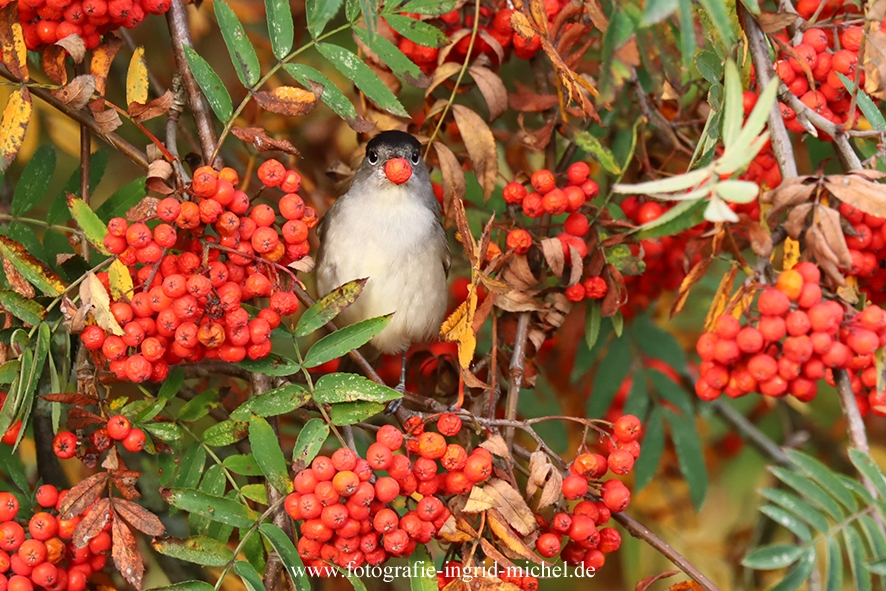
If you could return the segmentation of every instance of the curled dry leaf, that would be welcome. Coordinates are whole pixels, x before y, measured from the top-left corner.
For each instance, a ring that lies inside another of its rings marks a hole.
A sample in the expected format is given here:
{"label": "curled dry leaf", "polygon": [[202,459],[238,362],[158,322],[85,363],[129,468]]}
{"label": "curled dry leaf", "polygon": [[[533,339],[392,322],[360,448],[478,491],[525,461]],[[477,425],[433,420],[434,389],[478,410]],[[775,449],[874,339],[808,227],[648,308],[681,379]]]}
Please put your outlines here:
{"label": "curled dry leaf", "polygon": [[100,416],[78,407],[69,409],[66,422],[68,429],[73,430],[83,429],[95,425],[104,425],[107,421]]}
{"label": "curled dry leaf", "polygon": [[103,284],[93,272],[88,272],[84,280],[80,285],[79,293],[81,301],[81,307],[91,312],[97,325],[106,331],[119,336],[125,334],[122,328],[114,317],[110,310],[110,297]]}
{"label": "curled dry leaf", "polygon": [[789,236],[795,240],[799,240],[801,235],[805,229],[807,224],[807,217],[814,205],[813,203],[804,203],[793,208],[789,214],[787,219],[783,225]]}
{"label": "curled dry leaf", "polygon": [[156,515],[136,503],[125,499],[115,498],[113,501],[113,506],[117,515],[121,517],[132,526],[148,535],[155,536],[159,536],[165,534],[165,527]]}
{"label": "curled dry leaf", "polygon": [[288,267],[293,269],[299,272],[306,273],[310,273],[316,265],[315,260],[309,256],[305,256],[300,259],[289,264]]}
{"label": "curled dry leaf", "polygon": [[711,305],[706,316],[704,325],[705,331],[712,331],[717,318],[723,313],[730,298],[735,279],[739,270],[737,265],[733,265],[724,275],[720,282],[712,300]]}
{"label": "curled dry leaf", "polygon": [[563,249],[563,243],[557,238],[546,238],[541,241],[542,252],[549,267],[555,276],[561,280],[565,267],[565,257]]}
{"label": "curled dry leaf", "polygon": [[453,152],[446,146],[440,142],[437,142],[433,145],[435,152],[442,175],[444,196],[443,207],[444,214],[448,219],[452,220],[455,213],[453,205],[454,201],[460,201],[464,196],[466,192],[466,183],[464,171]]}
{"label": "curled dry leaf", "polygon": [[66,54],[65,49],[55,44],[44,47],[41,64],[44,72],[51,80],[57,84],[62,85],[66,84],[68,80],[68,74],[66,66]]}
{"label": "curled dry leaf", "polygon": [[537,450],[530,455],[528,468],[529,472],[526,488],[526,492],[528,496],[533,496],[539,487],[543,486],[553,467],[547,455],[542,450]]}
{"label": "curled dry leaf", "polygon": [[80,35],[73,33],[55,42],[56,45],[64,49],[72,58],[77,65],[82,62],[86,54],[85,41]]}
{"label": "curled dry leaf", "polygon": [[154,197],[146,196],[137,204],[128,210],[126,214],[126,219],[131,222],[143,221],[156,215],[156,210],[160,200]]}
{"label": "curled dry leaf", "polygon": [[491,130],[478,114],[467,107],[459,104],[453,104],[452,110],[461,136],[470,157],[473,169],[478,182],[483,190],[484,200],[489,200],[495,187],[498,174],[498,158],[495,140]]}
{"label": "curled dry leaf", "polygon": [[269,91],[259,91],[254,94],[255,99],[262,108],[268,111],[288,116],[299,116],[309,113],[317,105],[317,97],[312,91],[290,86],[281,86]]}
{"label": "curled dry leaf", "polygon": [[505,282],[516,290],[523,291],[537,286],[539,281],[532,272],[525,255],[516,255],[511,258],[508,265],[503,270],[501,275]]}
{"label": "curled dry leaf", "polygon": [[761,11],[759,14],[754,16],[758,23],[761,29],[765,33],[772,33],[780,31],[796,22],[798,17],[797,13],[783,12],[771,12]]}
{"label": "curled dry leaf", "polygon": [[162,95],[145,103],[137,102],[133,102],[129,104],[128,111],[129,115],[136,121],[140,123],[166,114],[173,105],[174,99],[172,92],[168,90]]}
{"label": "curled dry leaf", "polygon": [[497,506],[497,498],[493,496],[486,491],[486,487],[475,487],[472,489],[462,512],[469,514],[481,513]]}
{"label": "curled dry leaf", "polygon": [[847,268],[851,266],[852,262],[850,252],[840,225],[840,215],[837,210],[829,207],[818,205],[814,211],[814,218],[813,223],[817,225],[821,228],[821,232],[827,243],[837,257],[835,262],[842,268]]}
{"label": "curled dry leaf", "polygon": [[506,442],[502,436],[498,434],[494,434],[483,441],[480,446],[495,455],[507,460],[511,460],[511,454]]}
{"label": "curled dry leaf", "polygon": [[8,282],[14,291],[27,298],[33,298],[36,294],[34,287],[28,282],[24,278],[18,270],[14,266],[10,260],[3,258],[2,265]]}
{"label": "curled dry leaf", "polygon": [[552,505],[559,500],[562,489],[563,476],[557,469],[552,469],[549,477],[545,483],[540,496],[537,508],[539,510]]}
{"label": "curled dry leaf", "polygon": [[[570,276],[567,282],[567,287],[574,285],[581,279],[583,267],[581,264],[570,264]],[[570,255],[569,261],[582,261],[582,257],[574,245],[569,244],[568,247]]]}
{"label": "curled dry leaf", "polygon": [[538,526],[533,513],[520,493],[512,486],[504,480],[494,478],[482,488],[487,496],[493,498],[494,506],[511,526],[521,534],[525,536],[536,530]]}
{"label": "curled dry leaf", "polygon": [[697,262],[692,268],[683,280],[678,289],[670,311],[670,317],[674,316],[680,312],[685,304],[692,286],[695,283],[702,279],[713,260],[712,258],[704,258]]}
{"label": "curled dry leaf", "polygon": [[[433,73],[429,84],[425,90],[425,98],[430,97],[434,89],[451,77],[459,72],[462,64],[454,62],[445,62],[437,67]],[[454,44],[449,46],[450,47],[454,46]]]}
{"label": "curled dry leaf", "polygon": [[96,78],[96,93],[104,97],[106,88],[107,80],[111,65],[117,53],[123,44],[123,40],[113,35],[105,35],[101,44],[92,51],[90,65],[90,73]]}
{"label": "curled dry leaf", "polygon": [[886,186],[876,182],[860,174],[847,174],[845,175],[833,175],[825,177],[824,186],[833,196],[853,207],[862,211],[867,214],[878,217],[886,217]]}
{"label": "curled dry leaf", "polygon": [[817,183],[809,183],[816,177],[807,176],[785,179],[777,188],[764,192],[760,198],[761,203],[772,205],[768,217],[770,227],[773,227],[778,213],[782,210],[788,207],[808,202],[817,186]]}
{"label": "curled dry leaf", "polygon": [[263,128],[257,127],[251,127],[245,128],[237,127],[233,127],[231,133],[239,139],[251,145],[259,151],[281,151],[298,157],[302,156],[292,143],[285,139],[277,139],[269,137]]}
{"label": "curled dry leaf", "polygon": [[866,37],[864,47],[864,53],[861,59],[865,74],[864,90],[871,97],[882,100],[886,99],[886,33],[880,29],[880,23],[886,15],[886,3],[878,1],[871,4],[867,10],[866,19]]}
{"label": "curled dry leaf", "polygon": [[500,77],[489,69],[478,65],[472,65],[468,71],[482,94],[489,110],[489,120],[492,121],[499,117],[508,107],[508,98],[507,91]]}
{"label": "curled dry leaf", "polygon": [[634,590],[635,591],[646,591],[651,585],[660,580],[679,574],[680,570],[669,570],[658,574],[645,577],[638,582]]}
{"label": "curled dry leaf", "polygon": [[837,283],[840,285],[845,285],[846,281],[839,269],[840,265],[838,256],[828,243],[826,238],[821,228],[818,224],[814,224],[805,232],[805,238],[808,249],[812,254],[822,270]]}
{"label": "curled dry leaf", "polygon": [[116,514],[112,526],[112,545],[111,552],[114,563],[117,569],[124,578],[137,589],[141,589],[141,584],[145,569],[144,563],[135,538],[130,528]]}
{"label": "curled dry leaf", "polygon": [[503,544],[506,549],[521,559],[526,560],[540,564],[547,564],[544,560],[527,546],[525,542],[516,534],[500,512],[494,509],[490,509],[487,513],[487,524],[492,532]]}
{"label": "curled dry leaf", "polygon": [[173,175],[173,169],[170,163],[163,159],[152,161],[149,166],[147,174],[146,185],[149,190],[165,195],[168,195],[174,192],[174,189],[169,186],[166,182]]}
{"label": "curled dry leaf", "polygon": [[498,565],[506,569],[515,569],[516,565],[502,553],[491,543],[485,538],[480,538],[480,544],[483,551],[486,556],[494,561]]}
{"label": "curled dry leaf", "polygon": [[559,105],[559,98],[555,95],[541,95],[534,92],[521,85],[517,84],[518,93],[508,95],[508,102],[511,109],[522,112],[543,112]]}
{"label": "curled dry leaf", "polygon": [[122,122],[119,115],[115,109],[106,109],[98,112],[93,112],[93,116],[99,127],[100,132],[103,134],[108,134],[112,132],[122,125]]}

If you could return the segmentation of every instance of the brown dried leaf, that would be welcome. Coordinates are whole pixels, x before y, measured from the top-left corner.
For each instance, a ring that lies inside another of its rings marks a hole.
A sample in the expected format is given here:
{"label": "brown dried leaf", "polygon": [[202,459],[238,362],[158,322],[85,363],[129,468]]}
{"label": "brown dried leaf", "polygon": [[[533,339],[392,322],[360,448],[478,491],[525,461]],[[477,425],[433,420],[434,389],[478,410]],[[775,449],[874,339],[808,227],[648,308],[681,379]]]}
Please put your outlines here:
{"label": "brown dried leaf", "polygon": [[480,538],[480,544],[483,551],[486,556],[494,561],[498,565],[506,569],[517,569],[516,565],[506,557],[487,540],[484,538]]}
{"label": "brown dried leaf", "polygon": [[850,252],[840,225],[840,213],[835,209],[824,206],[816,206],[814,213],[814,223],[820,227],[824,238],[837,257],[836,263],[842,268],[846,268],[850,267],[852,262]]}
{"label": "brown dried leaf", "polygon": [[568,247],[570,255],[569,261],[578,261],[578,264],[570,264],[570,276],[566,284],[566,287],[570,287],[578,283],[581,278],[583,269],[583,265],[581,264],[582,258],[576,247],[570,243]]}
{"label": "brown dried leaf", "polygon": [[506,481],[495,478],[483,487],[484,492],[495,501],[495,506],[501,513],[509,524],[520,533],[525,536],[536,530],[538,525],[532,512],[526,502],[518,491]]}
{"label": "brown dried leaf", "polygon": [[135,486],[141,474],[140,472],[129,470],[116,470],[111,473],[113,483],[127,499],[135,499],[141,496]]}
{"label": "brown dried leaf", "polygon": [[499,117],[508,107],[508,98],[507,91],[500,77],[489,69],[478,65],[472,65],[468,71],[471,75],[480,91],[483,96],[489,110],[489,120],[492,121]]}
{"label": "brown dried leaf", "polygon": [[14,291],[27,298],[33,298],[36,294],[34,287],[22,276],[9,259],[4,258],[2,261],[3,269],[10,285]]}
{"label": "brown dried leaf", "polygon": [[[490,297],[486,297],[479,305],[475,313],[472,323],[472,331],[474,334],[478,334],[486,320],[487,320],[494,304],[494,298]],[[484,277],[481,273],[480,278]]]}
{"label": "brown dried leaf", "polygon": [[542,305],[533,298],[538,293],[537,291],[527,292],[523,292],[514,290],[506,294],[495,296],[495,306],[502,310],[510,312],[520,312],[537,311],[543,309]]}
{"label": "brown dried leaf", "polygon": [[706,316],[704,326],[704,331],[711,331],[717,318],[723,313],[730,298],[735,279],[738,272],[738,266],[733,265],[724,275],[715,293],[709,310]]}
{"label": "brown dried leaf", "polygon": [[82,62],[86,54],[85,40],[80,35],[72,33],[56,42],[56,45],[64,49],[72,58],[77,65]]}
{"label": "brown dried leaf", "polygon": [[305,256],[300,259],[291,263],[287,266],[297,271],[297,272],[308,273],[312,271],[316,264],[315,260],[309,256]]}
{"label": "brown dried leaf", "polygon": [[434,148],[442,175],[444,197],[443,204],[443,211],[447,219],[453,220],[454,211],[453,206],[454,201],[460,201],[464,196],[466,192],[466,183],[464,171],[453,152],[446,146],[440,142],[435,142]]}
{"label": "brown dried leaf", "polygon": [[507,548],[523,559],[540,564],[546,564],[546,562],[541,558],[525,544],[506,521],[503,515],[498,511],[494,509],[490,509],[487,513],[487,524],[493,533],[504,545]]}
{"label": "brown dried leaf", "polygon": [[484,512],[496,506],[498,499],[485,491],[486,487],[479,487],[475,486],[472,490],[463,509],[464,513],[472,514]]}
{"label": "brown dried leaf", "polygon": [[123,499],[115,498],[113,501],[113,506],[116,513],[137,530],[141,531],[150,536],[159,536],[165,534],[165,528],[160,520],[156,515],[139,505],[130,501]]}
{"label": "brown dried leaf", "polygon": [[[429,84],[425,91],[425,98],[430,96],[435,88],[460,71],[461,67],[461,63],[451,62],[445,62],[437,67],[434,71]],[[449,46],[450,47],[454,47],[454,44]]]}
{"label": "brown dried leaf", "polygon": [[867,179],[860,175],[849,174],[845,175],[832,175],[824,178],[824,186],[834,196],[844,202],[870,215],[878,217],[886,217],[886,186]]}
{"label": "brown dried leaf", "polygon": [[530,455],[528,467],[529,473],[526,491],[528,496],[533,496],[539,486],[543,486],[553,467],[547,455],[542,450],[537,450]]}
{"label": "brown dried leaf", "polygon": [[66,66],[66,54],[65,49],[56,44],[45,46],[43,51],[41,64],[44,72],[51,80],[57,84],[62,85],[66,84],[68,80],[68,74]]}
{"label": "brown dried leaf", "polygon": [[527,257],[523,255],[512,256],[509,262],[508,266],[503,269],[502,276],[505,282],[520,291],[524,291],[530,288],[538,285],[539,281],[533,274],[529,266]]}
{"label": "brown dried leaf", "polygon": [[50,402],[56,402],[78,406],[87,406],[99,403],[98,402],[98,398],[81,393],[67,392],[65,393],[60,393],[41,395],[41,398]]}
{"label": "brown dried leaf", "polygon": [[688,297],[692,285],[703,278],[708,268],[714,259],[711,258],[704,258],[699,261],[689,272],[683,280],[677,292],[670,311],[670,317],[673,317],[681,311]]}
{"label": "brown dried leaf", "polygon": [[679,574],[682,571],[676,570],[670,570],[658,574],[645,577],[638,582],[634,590],[635,591],[646,591],[651,585],[660,580]]}
{"label": "brown dried leaf", "polygon": [[881,3],[877,2],[868,11],[868,22],[866,26],[866,38],[864,46],[864,54],[861,61],[866,75],[864,87],[865,92],[874,98],[882,100],[886,99],[886,33],[880,29],[880,21],[875,21],[876,14],[885,12]]}
{"label": "brown dried leaf", "polygon": [[553,504],[559,500],[562,490],[563,476],[558,470],[553,469],[549,477],[542,490],[536,510],[540,510]]}
{"label": "brown dried leaf", "polygon": [[838,258],[836,254],[831,248],[826,239],[819,225],[814,225],[807,230],[805,237],[808,250],[812,253],[822,270],[839,285],[846,285],[846,280],[840,270],[837,262]]}
{"label": "brown dried leaf", "polygon": [[115,516],[112,528],[112,555],[115,566],[122,576],[137,589],[140,589],[145,568],[143,560],[138,548],[137,542],[131,530],[119,516]]}
{"label": "brown dried leaf", "polygon": [[517,111],[526,112],[543,112],[553,108],[559,105],[559,98],[555,95],[540,95],[518,84],[517,85],[518,92],[515,94],[509,94],[508,101],[510,108]]}
{"label": "brown dried leaf", "polygon": [[773,12],[760,11],[760,14],[753,16],[760,26],[761,30],[765,33],[773,33],[781,30],[797,21],[798,15],[794,13],[784,12],[771,13]]}
{"label": "brown dried leaf", "polygon": [[786,221],[783,225],[789,236],[798,241],[806,226],[806,217],[812,209],[814,205],[813,203],[804,203],[792,209]]}
{"label": "brown dried leaf", "polygon": [[459,521],[465,521],[459,517],[457,519],[455,515],[450,515],[439,531],[438,536],[445,541],[452,543],[462,543],[474,540],[477,536],[463,530],[458,527]]}
{"label": "brown dried leaf", "polygon": [[498,158],[495,140],[491,130],[479,115],[464,105],[454,104],[452,110],[461,136],[469,154],[474,172],[478,182],[483,190],[484,200],[489,200],[495,187],[498,174]]}
{"label": "brown dried leaf", "polygon": [[90,65],[90,73],[95,77],[96,83],[95,89],[99,95],[104,96],[106,88],[107,78],[113,60],[123,43],[121,38],[111,35],[106,35],[102,43],[92,51],[92,55]]}
{"label": "brown dried leaf", "polygon": [[607,283],[608,291],[601,304],[601,313],[602,317],[609,317],[613,316],[617,313],[627,300],[627,293],[623,276],[620,271],[611,264],[607,264],[605,268],[607,272],[603,275]]}
{"label": "brown dried leaf", "polygon": [[159,159],[151,162],[147,173],[146,186],[149,190],[165,195],[168,195],[174,192],[174,189],[165,182],[172,177],[173,173],[172,165],[164,159]]}
{"label": "brown dried leaf", "polygon": [[291,117],[303,115],[309,113],[317,105],[317,96],[311,91],[296,87],[288,86],[281,86],[269,91],[259,91],[253,95],[258,104],[267,111]]}
{"label": "brown dried leaf", "polygon": [[143,221],[151,217],[156,216],[156,210],[160,200],[154,197],[146,196],[137,204],[128,210],[126,214],[126,219],[131,222]]}
{"label": "brown dried leaf", "polygon": [[112,132],[122,125],[122,122],[116,110],[112,109],[108,109],[96,112],[93,112],[93,116],[99,126],[99,129],[102,134],[108,134]]}
{"label": "brown dried leaf", "polygon": [[98,500],[89,512],[80,520],[73,533],[71,540],[75,548],[82,548],[86,546],[91,539],[99,535],[111,517],[110,502],[108,498],[103,498]]}
{"label": "brown dried leaf", "polygon": [[173,105],[174,98],[172,92],[168,90],[163,95],[145,103],[134,102],[129,105],[128,112],[133,119],[140,123],[166,114]]}
{"label": "brown dried leaf", "polygon": [[563,250],[563,243],[557,238],[546,238],[541,241],[542,250],[546,261],[553,274],[561,280],[565,266],[565,256]]}
{"label": "brown dried leaf", "polygon": [[92,314],[95,319],[97,325],[106,331],[119,336],[125,334],[122,328],[112,314],[110,308],[110,296],[102,283],[94,273],[88,272],[79,289],[79,293],[81,300],[81,306],[88,309]]}
{"label": "brown dried leaf", "polygon": [[59,508],[59,519],[70,519],[75,516],[79,515],[87,508],[99,499],[107,484],[109,476],[106,472],[100,472],[86,478],[71,488],[63,500]]}
{"label": "brown dried leaf", "polygon": [[100,416],[93,413],[77,407],[69,409],[67,417],[67,427],[72,430],[77,430],[86,428],[93,425],[105,424],[107,421]]}
{"label": "brown dried leaf", "polygon": [[68,85],[62,88],[52,91],[52,95],[65,104],[76,110],[80,110],[89,102],[95,90],[96,80],[92,75],[86,74],[75,77]]}
{"label": "brown dried leaf", "polygon": [[239,139],[251,145],[259,151],[279,151],[299,157],[302,156],[292,143],[285,139],[277,139],[269,137],[263,128],[257,127],[242,128],[240,127],[233,127],[231,133]]}
{"label": "brown dried leaf", "polygon": [[8,2],[0,11],[0,59],[14,77],[22,81],[27,81],[29,77],[27,58],[27,49],[23,32],[23,27],[19,18],[17,2]]}
{"label": "brown dried leaf", "polygon": [[511,458],[511,454],[507,444],[502,436],[498,434],[494,434],[479,444],[480,446],[493,454],[509,461]]}
{"label": "brown dried leaf", "polygon": [[758,221],[749,218],[742,214],[743,225],[748,233],[751,247],[754,252],[758,257],[765,258],[771,255],[773,248],[772,240],[770,234],[766,232]]}

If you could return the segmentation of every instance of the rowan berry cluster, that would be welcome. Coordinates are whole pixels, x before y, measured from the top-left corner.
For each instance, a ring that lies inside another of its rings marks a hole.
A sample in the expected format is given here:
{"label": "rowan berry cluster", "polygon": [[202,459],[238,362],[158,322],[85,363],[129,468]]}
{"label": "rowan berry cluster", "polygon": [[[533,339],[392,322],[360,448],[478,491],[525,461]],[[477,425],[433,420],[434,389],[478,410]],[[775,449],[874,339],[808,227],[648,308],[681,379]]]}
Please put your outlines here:
{"label": "rowan berry cluster", "polygon": [[886,303],[886,269],[881,267],[881,261],[886,259],[886,219],[867,214],[843,202],[839,207],[839,211],[852,227],[852,232],[846,232],[845,236],[852,263],[847,273],[858,278],[860,290],[865,293],[870,301],[876,304]]}
{"label": "rowan berry cluster", "polygon": [[[165,380],[170,365],[210,358],[230,362],[267,357],[271,350],[270,334],[283,317],[298,311],[298,297],[282,288],[283,273],[291,274],[285,266],[309,253],[308,231],[317,224],[316,212],[296,193],[300,185],[300,176],[274,159],[260,165],[257,175],[265,187],[280,187],[285,193],[275,208],[265,204],[252,204],[246,192],[236,189],[237,173],[228,167],[218,172],[206,165],[197,169],[190,190],[193,200],[183,201],[170,197],[158,202],[155,223],[152,219],[129,224],[124,218],[111,219],[103,245],[128,268],[135,288],[128,301],[112,301],[111,313],[122,328],[123,335],[109,334],[99,326],[89,325],[80,336],[85,347],[109,363],[110,371],[120,379],[136,382]],[[248,302],[260,308],[254,318],[242,305]],[[107,274],[99,274],[110,294]],[[269,297],[269,307],[258,301]]]}
{"label": "rowan berry cluster", "polygon": [[[285,500],[285,510],[295,520],[300,521],[301,536],[297,548],[307,566],[331,563],[341,566],[379,565],[390,558],[408,556],[418,545],[430,542],[450,516],[450,511],[436,494],[468,494],[474,485],[488,479],[492,472],[492,453],[479,447],[469,453],[460,445],[447,442],[446,438],[458,434],[462,422],[456,415],[445,414],[436,422],[437,432],[425,431],[421,418],[413,417],[406,425],[409,437],[392,425],[385,425],[376,434],[376,442],[368,447],[365,459],[346,448],[337,449],[331,456],[317,456],[308,468],[297,473],[293,482],[295,490]],[[422,498],[401,516],[392,506],[396,498],[403,497],[409,502],[416,492]]]}
{"label": "rowan berry cluster", "polygon": [[144,447],[147,439],[143,430],[137,427],[133,427],[129,419],[122,415],[114,415],[109,418],[105,425],[95,430],[83,440],[84,444],[83,448],[79,447],[81,440],[75,433],[68,431],[61,431],[53,439],[52,450],[59,459],[69,459],[75,456],[80,452],[80,457],[84,462],[93,466],[98,456],[119,442],[125,450],[134,453],[141,451]]}
{"label": "rowan berry cluster", "polygon": [[[84,40],[86,49],[93,49],[99,45],[102,35],[121,27],[132,29],[142,22],[148,14],[162,15],[171,7],[171,0],[17,0],[18,12],[26,45],[29,50],[40,50],[70,35],[78,35]],[[8,4],[11,0],[0,0],[0,9]]]}
{"label": "rowan berry cluster", "polygon": [[27,519],[19,514],[19,500],[10,492],[0,492],[0,591],[33,591],[36,587],[50,591],[84,591],[92,574],[104,568],[111,545],[110,529],[113,523],[110,519],[98,534],[82,547],[76,547],[72,541],[73,534],[83,515],[91,511],[91,506],[78,516],[67,519],[60,519],[59,510],[68,490],[58,491],[53,485],[42,485],[36,491],[36,503],[40,509]]}
{"label": "rowan berry cluster", "polygon": [[[698,340],[697,349],[702,361],[695,391],[703,400],[712,400],[724,393],[733,398],[756,392],[769,396],[780,397],[789,394],[802,401],[812,400],[817,394],[818,380],[824,378],[833,383],[833,370],[849,370],[854,391],[860,395],[865,384],[877,385],[873,354],[886,340],[886,311],[872,304],[859,313],[848,312],[836,301],[822,299],[819,269],[812,263],[804,262],[779,274],[776,284],[762,291],[756,303],[757,319],[743,326],[732,314],[724,313],[716,320],[713,331],[704,333]],[[871,368],[864,382],[857,372],[863,373]]]}

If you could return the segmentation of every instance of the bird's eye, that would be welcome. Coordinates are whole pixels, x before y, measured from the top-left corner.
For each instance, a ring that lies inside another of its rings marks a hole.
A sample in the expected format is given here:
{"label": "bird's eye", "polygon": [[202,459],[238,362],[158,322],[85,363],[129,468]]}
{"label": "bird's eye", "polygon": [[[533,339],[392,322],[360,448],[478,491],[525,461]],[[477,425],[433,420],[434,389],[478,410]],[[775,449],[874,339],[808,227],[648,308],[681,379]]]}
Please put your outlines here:
{"label": "bird's eye", "polygon": [[412,153],[412,155],[411,160],[413,165],[418,165],[420,160],[420,156],[418,151],[416,151]]}
{"label": "bird's eye", "polygon": [[374,165],[378,163],[378,154],[374,151],[370,151],[368,154],[368,160],[371,165]]}

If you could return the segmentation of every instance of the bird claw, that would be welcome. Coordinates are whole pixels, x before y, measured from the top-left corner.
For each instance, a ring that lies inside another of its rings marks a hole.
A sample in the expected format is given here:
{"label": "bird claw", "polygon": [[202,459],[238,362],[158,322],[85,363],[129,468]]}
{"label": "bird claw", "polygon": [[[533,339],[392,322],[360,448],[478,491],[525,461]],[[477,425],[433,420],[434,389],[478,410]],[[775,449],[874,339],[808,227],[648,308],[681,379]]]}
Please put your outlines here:
{"label": "bird claw", "polygon": [[389,402],[385,409],[383,415],[388,416],[395,414],[400,408],[402,404],[402,398],[398,398]]}

